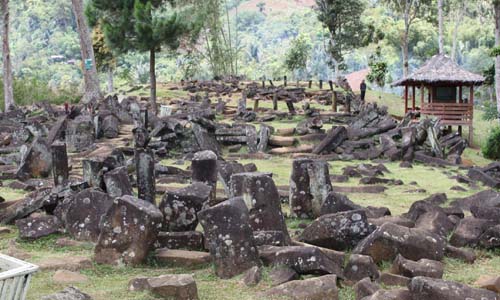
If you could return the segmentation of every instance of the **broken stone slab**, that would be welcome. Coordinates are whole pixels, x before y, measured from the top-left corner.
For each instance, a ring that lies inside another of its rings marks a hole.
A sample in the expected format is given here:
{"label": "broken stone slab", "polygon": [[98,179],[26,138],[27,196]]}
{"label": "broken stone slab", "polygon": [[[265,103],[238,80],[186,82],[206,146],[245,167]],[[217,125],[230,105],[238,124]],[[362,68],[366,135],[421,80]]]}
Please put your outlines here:
{"label": "broken stone slab", "polygon": [[500,247],[500,225],[496,225],[487,229],[479,238],[479,245],[487,249],[496,249]]}
{"label": "broken stone slab", "polygon": [[63,185],[67,184],[69,177],[69,170],[67,152],[65,143],[55,141],[51,146],[52,162],[52,173],[54,180],[54,184],[55,186],[59,185]]}
{"label": "broken stone slab", "polygon": [[199,300],[198,295],[197,286],[195,281],[192,275],[181,274],[179,275],[164,275],[157,277],[148,279],[148,285],[151,292],[166,299],[187,300]]}
{"label": "broken stone slab", "polygon": [[135,156],[136,170],[138,197],[143,200],[154,204],[155,202],[156,188],[155,184],[156,180],[155,175],[155,166],[154,155],[151,149],[135,148]]}
{"label": "broken stone slab", "polygon": [[291,243],[286,225],[284,216],[282,212],[280,198],[278,190],[272,178],[265,173],[251,172],[249,173],[239,173],[231,176],[231,196],[242,197],[249,211],[250,225],[253,231],[279,231],[283,232],[287,244]]}
{"label": "broken stone slab", "polygon": [[295,147],[282,147],[274,148],[267,152],[270,154],[277,155],[289,154],[300,153],[311,153],[313,149],[313,145],[312,145],[303,144]]}
{"label": "broken stone slab", "polygon": [[299,238],[299,241],[326,248],[341,251],[354,248],[360,242],[369,235],[370,235],[375,228],[367,222],[366,212],[359,210],[353,210],[355,211],[350,211],[324,215],[317,219],[302,232]]}
{"label": "broken stone slab", "polygon": [[472,214],[475,218],[482,219],[486,219],[496,223],[496,224],[500,224],[500,207],[496,207],[476,206],[472,206],[470,210]]}
{"label": "broken stone slab", "polygon": [[382,216],[384,217],[376,218],[369,218],[368,221],[369,223],[374,225],[378,227],[382,226],[385,223],[392,223],[397,225],[406,227],[410,228],[414,228],[415,226],[415,222],[411,220],[401,216]]}
{"label": "broken stone slab", "polygon": [[215,263],[215,272],[218,277],[223,278],[230,278],[240,274],[252,267],[260,265],[257,248],[254,243],[253,236],[253,232],[249,224],[249,212],[242,198],[232,198],[223,202],[203,210],[198,213],[198,217],[203,228],[210,253]]}
{"label": "broken stone slab", "polygon": [[204,249],[204,240],[203,233],[196,231],[187,231],[183,232],[160,232],[158,235],[157,241],[155,244],[155,248],[179,249],[199,251]]}
{"label": "broken stone slab", "polygon": [[427,212],[419,216],[415,224],[415,228],[419,228],[420,229],[429,231],[444,237],[446,237],[452,232],[455,227],[455,225],[448,217],[444,212],[440,211],[434,211],[430,212]]}
{"label": "broken stone slab", "polygon": [[22,239],[31,240],[35,240],[53,234],[62,232],[62,225],[60,220],[55,216],[34,214],[28,218],[17,220],[16,225],[19,231],[19,237]]}
{"label": "broken stone slab", "polygon": [[500,207],[500,193],[493,190],[485,190],[470,196],[452,201],[451,204],[453,206],[458,207],[464,210],[470,210],[472,206],[493,207]]}
{"label": "broken stone slab", "polygon": [[293,215],[300,218],[320,217],[322,204],[332,190],[332,188],[329,176],[328,164],[323,161],[316,161],[308,159],[298,159],[293,161],[292,172],[290,179],[290,205]]}
{"label": "broken stone slab", "polygon": [[274,298],[279,299],[281,298],[299,300],[305,299],[312,300],[338,300],[337,276],[333,275],[324,275],[324,276],[302,280],[296,280],[288,282],[273,288],[265,292],[262,296],[266,298]]}
{"label": "broken stone slab", "polygon": [[376,263],[386,260],[394,259],[399,253],[408,259],[417,260],[424,258],[440,261],[443,258],[446,245],[446,240],[435,234],[418,229],[414,229],[405,227],[390,223],[385,223],[374,231],[371,234],[358,244],[352,253],[359,254],[368,255],[372,257]]}
{"label": "broken stone slab", "polygon": [[460,283],[425,277],[414,277],[411,281],[408,287],[412,295],[413,299],[442,300],[470,299],[479,300],[498,300],[498,295],[494,292],[483,289],[476,289]]}
{"label": "broken stone slab", "polygon": [[342,265],[333,260],[318,248],[314,247],[294,246],[279,247],[269,246],[264,246],[259,248],[259,255],[263,262],[267,266],[287,266],[291,268],[299,274],[303,275],[312,274],[317,275],[334,274],[343,279]]}
{"label": "broken stone slab", "polygon": [[65,135],[65,141],[69,152],[81,152],[87,149],[94,144],[95,136],[95,131],[94,124],[90,116],[86,115],[79,115],[73,120],[68,120]]}
{"label": "broken stone slab", "polygon": [[444,264],[440,262],[426,259],[421,259],[417,261],[408,260],[401,255],[398,255],[394,261],[391,269],[391,273],[404,276],[410,278],[422,276],[441,279],[443,275],[444,271]]}
{"label": "broken stone slab", "polygon": [[50,206],[55,206],[58,200],[51,196],[51,188],[44,188],[36,191],[27,196],[23,199],[15,202],[4,209],[0,211],[0,224],[12,224],[16,220],[21,219],[28,216],[32,213],[40,209]]}
{"label": "broken stone slab", "polygon": [[210,199],[210,196],[212,192],[212,187],[202,182],[194,182],[193,184],[181,189],[173,191],[167,191],[160,202],[159,208],[163,214],[164,217],[163,228],[166,231],[180,232],[185,231],[191,231],[195,230],[198,224],[197,214]]}
{"label": "broken stone slab", "polygon": [[290,241],[290,237],[284,235],[286,234],[282,231],[254,231],[254,239],[256,246],[262,246],[266,245],[275,246],[284,246],[289,245]]}
{"label": "broken stone slab", "polygon": [[277,286],[290,281],[299,279],[299,274],[293,269],[289,267],[285,266],[280,266],[278,265],[271,269],[269,273],[269,277],[271,280],[271,286]]}
{"label": "broken stone slab", "polygon": [[261,124],[259,134],[259,141],[257,147],[257,151],[266,153],[267,150],[269,142],[269,139],[273,131],[271,127],[266,125]]}
{"label": "broken stone slab", "polygon": [[272,146],[281,147],[287,147],[292,146],[297,142],[296,138],[292,137],[272,136],[271,135],[268,141],[268,144]]}
{"label": "broken stone slab", "polygon": [[348,139],[346,127],[340,126],[331,129],[328,133],[326,137],[313,149],[312,154],[319,154],[328,153],[334,151],[337,147],[341,146],[344,141]]}
{"label": "broken stone slab", "polygon": [[230,161],[226,161],[219,160],[217,163],[218,178],[219,180],[223,185],[226,195],[233,197],[231,194],[230,182],[232,174],[243,173],[245,172],[244,166],[241,164],[237,162]]}
{"label": "broken stone slab", "polygon": [[27,147],[23,145],[21,148],[21,160],[20,164],[16,174],[18,178],[23,180],[32,177],[47,177],[51,174],[52,166],[52,155],[50,149],[50,147],[47,143],[43,138],[36,138],[31,144],[31,145]]}
{"label": "broken stone slab", "polygon": [[500,179],[496,178],[485,172],[479,168],[471,168],[468,172],[468,176],[473,180],[479,181],[483,183],[485,185],[492,188],[499,189],[500,189]]}
{"label": "broken stone slab", "polygon": [[89,295],[80,291],[80,290],[75,287],[68,287],[63,290],[63,291],[42,297],[41,300],[92,300],[92,297]]}
{"label": "broken stone slab", "polygon": [[54,274],[52,278],[53,281],[58,284],[72,284],[83,283],[88,281],[88,277],[84,275],[77,272],[75,272],[64,270],[57,270]]}
{"label": "broken stone slab", "polygon": [[193,182],[198,181],[210,186],[212,190],[210,194],[209,203],[213,204],[216,203],[216,192],[218,175],[217,164],[217,155],[212,151],[207,150],[205,151],[197,152],[194,156],[192,162],[191,168],[192,172],[192,178]]}
{"label": "broken stone slab", "polygon": [[155,258],[160,262],[165,263],[170,266],[177,267],[197,267],[209,264],[212,260],[210,254],[206,252],[194,251],[181,250],[167,249],[158,249],[155,254]]}
{"label": "broken stone slab", "polygon": [[376,283],[372,282],[370,278],[368,277],[367,277],[357,282],[353,287],[354,292],[356,297],[355,300],[360,300],[364,298],[372,295],[382,288]]}
{"label": "broken stone slab", "polygon": [[494,223],[488,220],[483,219],[479,219],[472,217],[467,217],[459,221],[458,225],[452,235],[449,242],[451,246],[459,247],[463,247],[467,246],[474,247],[479,243],[481,235],[490,227],[494,225]]}
{"label": "broken stone slab", "polygon": [[458,259],[470,264],[474,263],[476,259],[476,255],[473,250],[463,249],[465,248],[459,248],[449,245],[447,245],[445,252],[446,256],[451,258]]}
{"label": "broken stone slab", "polygon": [[100,224],[109,209],[113,204],[113,199],[109,195],[98,189],[90,188],[82,191],[65,199],[57,208],[55,213],[60,217],[64,224],[66,230],[71,236],[77,240],[86,241],[97,242],[99,236],[101,231]]}
{"label": "broken stone slab", "polygon": [[92,267],[92,261],[88,257],[78,256],[62,256],[58,257],[53,257],[44,259],[38,262],[37,264],[42,271],[51,271],[62,270],[73,271],[75,272],[83,269],[87,269]]}
{"label": "broken stone slab", "polygon": [[161,224],[163,217],[159,209],[153,204],[131,196],[122,196],[114,200],[112,205],[108,210],[101,224],[101,232],[96,246],[94,251],[96,263],[117,265],[122,263],[130,265],[137,265],[143,262],[156,240]]}
{"label": "broken stone slab", "polygon": [[411,279],[407,277],[400,275],[394,274],[392,273],[382,272],[376,282],[387,286],[401,286],[406,287],[410,281]]}
{"label": "broken stone slab", "polygon": [[358,193],[377,194],[381,194],[385,192],[388,188],[384,186],[374,185],[370,185],[366,186],[333,186],[332,189],[337,192],[340,193]]}
{"label": "broken stone slab", "polygon": [[408,289],[404,288],[405,289],[385,290],[380,290],[376,292],[372,295],[368,297],[363,298],[362,300],[413,300],[412,296]]}
{"label": "broken stone slab", "polygon": [[362,255],[352,254],[350,257],[348,262],[344,269],[344,275],[345,279],[354,283],[359,281],[365,278],[369,278],[373,280],[377,279],[379,276],[379,272],[377,266],[371,257]]}
{"label": "broken stone slab", "polygon": [[251,287],[255,286],[261,281],[262,275],[262,270],[259,266],[254,266],[246,272],[245,273],[242,279],[242,281],[246,286]]}
{"label": "broken stone slab", "polygon": [[120,167],[104,174],[104,182],[106,190],[110,197],[120,197],[126,195],[133,195],[132,185],[131,185],[128,174],[127,167]]}
{"label": "broken stone slab", "polygon": [[361,206],[354,203],[345,195],[334,192],[330,192],[324,201],[320,211],[320,215],[332,214],[347,211],[363,209]]}

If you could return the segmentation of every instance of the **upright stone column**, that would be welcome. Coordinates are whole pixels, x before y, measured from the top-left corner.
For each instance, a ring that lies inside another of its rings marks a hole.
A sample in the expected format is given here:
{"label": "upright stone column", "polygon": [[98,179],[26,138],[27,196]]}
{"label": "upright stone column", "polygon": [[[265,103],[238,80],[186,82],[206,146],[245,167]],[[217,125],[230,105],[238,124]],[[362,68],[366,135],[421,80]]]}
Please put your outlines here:
{"label": "upright stone column", "polygon": [[[136,172],[138,192],[138,197],[143,200],[155,204],[155,167],[154,154],[147,146],[149,142],[149,138],[147,130],[145,127],[138,127],[134,129],[135,154]],[[147,110],[146,115],[147,117]]]}
{"label": "upright stone column", "polygon": [[56,141],[51,146],[52,160],[53,166],[52,164],[52,169],[54,181],[55,186],[64,185],[68,182],[69,174],[68,160],[67,153],[66,144],[62,142]]}
{"label": "upright stone column", "polygon": [[88,182],[91,187],[104,188],[103,174],[103,170],[104,164],[103,160],[95,158],[90,158],[82,161],[83,177],[84,181]]}
{"label": "upright stone column", "polygon": [[216,195],[217,177],[218,173],[217,168],[217,156],[214,152],[207,150],[195,153],[193,158],[191,167],[192,171],[192,182],[202,182],[208,185],[212,188],[209,199],[209,204],[213,206],[216,202]]}
{"label": "upright stone column", "polygon": [[316,218],[320,216],[320,210],[323,203],[327,196],[332,190],[331,183],[329,177],[328,164],[323,161],[316,161],[309,159],[298,159],[293,162],[293,167],[290,182],[290,206],[292,211],[292,215],[299,218]]}
{"label": "upright stone column", "polygon": [[136,173],[137,178],[138,196],[141,199],[151,203],[155,204],[155,167],[154,156],[153,152],[149,149],[140,148],[136,148],[135,151]]}

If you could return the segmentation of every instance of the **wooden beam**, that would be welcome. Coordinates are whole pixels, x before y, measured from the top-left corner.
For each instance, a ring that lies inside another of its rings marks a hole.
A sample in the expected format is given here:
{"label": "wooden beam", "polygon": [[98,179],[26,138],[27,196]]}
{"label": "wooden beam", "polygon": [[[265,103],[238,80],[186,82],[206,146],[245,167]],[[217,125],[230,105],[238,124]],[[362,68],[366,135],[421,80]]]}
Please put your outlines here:
{"label": "wooden beam", "polygon": [[408,111],[408,85],[405,85],[405,92],[404,96],[405,100],[405,115]]}
{"label": "wooden beam", "polygon": [[425,95],[425,86],[422,84],[420,88],[421,104],[421,109],[420,107],[421,111],[424,107]]}
{"label": "wooden beam", "polygon": [[463,103],[463,94],[462,85],[460,85],[459,88],[459,101],[457,102],[462,103]]}
{"label": "wooden beam", "polygon": [[412,86],[412,110],[415,111],[416,109],[416,86]]}

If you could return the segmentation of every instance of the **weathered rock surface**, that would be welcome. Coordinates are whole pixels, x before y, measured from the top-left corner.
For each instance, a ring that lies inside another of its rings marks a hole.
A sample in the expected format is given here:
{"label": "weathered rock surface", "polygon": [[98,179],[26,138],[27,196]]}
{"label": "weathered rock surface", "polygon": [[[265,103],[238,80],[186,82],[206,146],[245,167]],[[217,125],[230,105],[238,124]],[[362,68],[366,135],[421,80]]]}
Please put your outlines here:
{"label": "weathered rock surface", "polygon": [[345,278],[350,281],[355,282],[359,281],[367,277],[373,280],[379,278],[379,272],[377,266],[371,257],[362,255],[352,254],[349,258],[349,260],[345,268],[343,273]]}
{"label": "weathered rock surface", "polygon": [[325,215],[324,215],[317,219],[303,231],[298,240],[304,242],[314,245],[331,249],[343,251],[354,247],[374,230],[374,227],[369,224],[365,212],[362,210],[357,210]]}
{"label": "weathered rock surface", "polygon": [[288,282],[273,288],[264,293],[264,297],[275,299],[311,300],[338,300],[338,290],[336,285],[337,279],[336,275],[327,275],[319,277],[303,280],[297,280]]}
{"label": "weathered rock surface", "polygon": [[352,253],[359,254],[368,255],[372,257],[377,264],[383,260],[394,259],[398,253],[409,259],[416,260],[424,258],[440,261],[443,258],[446,245],[446,241],[441,237],[432,233],[418,229],[413,229],[390,223],[385,223],[373,232],[366,238],[358,244]]}
{"label": "weathered rock surface", "polygon": [[287,266],[291,268],[299,274],[316,274],[321,275],[330,274],[334,274],[341,278],[343,277],[341,267],[343,266],[334,261],[318,248],[313,247],[291,246],[283,247],[265,246],[259,248],[259,254],[265,265],[283,266]]}
{"label": "weathered rock surface", "polygon": [[96,262],[106,264],[125,264],[136,265],[142,263],[155,242],[160,229],[163,216],[157,207],[150,203],[131,196],[124,196],[115,199],[105,216],[101,225],[101,230],[95,251],[95,258]]}
{"label": "weathered rock surface", "polygon": [[161,232],[158,234],[157,241],[155,245],[158,248],[176,249],[193,250],[198,251],[204,249],[204,241],[203,233],[196,231],[186,231],[184,232]]}
{"label": "weathered rock surface", "polygon": [[181,275],[164,275],[157,277],[148,279],[148,284],[151,292],[166,299],[187,300],[198,300],[198,294],[197,287],[196,283],[194,279],[191,275],[179,274]]}
{"label": "weathered rock surface", "polygon": [[249,223],[249,215],[248,210],[242,198],[233,198],[203,210],[199,212],[198,217],[203,228],[210,253],[214,261],[216,275],[222,278],[230,278],[244,272],[252,267],[259,265],[258,251],[253,240],[253,233]]}
{"label": "weathered rock surface", "polygon": [[206,252],[194,251],[179,250],[163,249],[158,249],[155,254],[156,259],[161,262],[169,265],[175,267],[187,267],[202,266],[207,264],[211,262],[211,258],[210,254]]}
{"label": "weathered rock surface", "polygon": [[184,188],[174,191],[169,191],[165,193],[159,206],[160,209],[164,216],[163,228],[167,231],[179,232],[182,231],[191,231],[195,230],[198,224],[198,220],[197,216],[198,212],[202,210],[204,204],[209,201],[212,188],[204,183],[198,182],[194,182],[193,184]]}
{"label": "weathered rock surface", "polygon": [[60,220],[56,216],[48,215],[37,215],[39,214],[32,216],[25,219],[21,219],[16,221],[16,225],[19,230],[19,234],[20,238],[28,240],[33,240],[53,234],[62,232],[62,225]]}
{"label": "weathered rock surface", "polygon": [[480,237],[486,230],[488,228],[493,225],[491,221],[483,219],[479,219],[472,217],[466,217],[460,221],[453,234],[450,239],[450,243],[452,246],[459,247],[471,246],[472,247],[476,246],[479,242]]}
{"label": "weathered rock surface", "polygon": [[411,278],[419,276],[422,276],[434,278],[442,278],[444,270],[444,264],[440,262],[426,259],[420,259],[419,261],[415,261],[409,260],[400,255],[398,255],[394,261],[391,270],[392,273],[400,275]]}
{"label": "weathered rock surface", "polygon": [[498,296],[496,293],[483,289],[472,288],[460,283],[425,277],[414,277],[408,286],[414,300],[415,299],[440,300],[455,300],[459,299],[478,300],[497,300]]}
{"label": "weathered rock surface", "polygon": [[41,300],[93,300],[91,296],[82,292],[78,289],[74,287],[68,287],[63,290],[63,291],[42,297]]}

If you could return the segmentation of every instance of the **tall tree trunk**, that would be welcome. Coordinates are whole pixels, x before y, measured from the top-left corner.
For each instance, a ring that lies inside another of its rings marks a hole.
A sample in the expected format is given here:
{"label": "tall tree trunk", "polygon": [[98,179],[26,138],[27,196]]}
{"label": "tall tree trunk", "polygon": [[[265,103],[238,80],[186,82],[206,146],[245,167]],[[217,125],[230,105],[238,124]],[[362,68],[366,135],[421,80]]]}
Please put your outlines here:
{"label": "tall tree trunk", "polygon": [[108,68],[107,72],[108,78],[108,93],[113,93],[114,89],[114,85],[113,70],[112,68]]}
{"label": "tall tree trunk", "polygon": [[9,0],[1,0],[1,11],[3,15],[2,22],[3,20],[3,34],[2,38],[3,42],[3,77],[4,97],[5,111],[9,111],[14,105],[15,107],[13,92],[13,83],[12,68],[10,56],[9,37]]}
{"label": "tall tree trunk", "polygon": [[[500,55],[497,55],[495,61],[495,80],[496,92],[497,110],[500,116]],[[496,47],[500,47],[500,0],[496,0],[495,2],[494,0],[495,20],[495,33]],[[500,118],[498,119],[500,123]]]}
{"label": "tall tree trunk", "polygon": [[403,58],[403,77],[407,77],[409,73],[409,41],[410,19],[410,15],[411,3],[407,0],[405,2],[404,22],[405,26],[403,36],[402,46]]}
{"label": "tall tree trunk", "polygon": [[92,41],[84,14],[83,0],[72,0],[72,6],[75,17],[80,43],[80,47],[82,59],[82,66],[84,78],[84,95],[82,101],[85,104],[97,102],[102,96],[100,89],[93,48]]}
{"label": "tall tree trunk", "polygon": [[439,32],[439,54],[444,54],[444,39],[443,32],[444,28],[443,19],[443,0],[438,0],[438,12]]}
{"label": "tall tree trunk", "polygon": [[458,32],[462,16],[461,9],[459,8],[456,13],[455,20],[453,35],[453,39],[452,52],[451,54],[452,60],[456,62],[457,60],[457,52],[458,36]]}
{"label": "tall tree trunk", "polygon": [[157,92],[156,88],[156,84],[155,61],[155,50],[151,48],[150,53],[150,101],[151,109],[156,116],[157,112],[157,97],[156,92]]}

